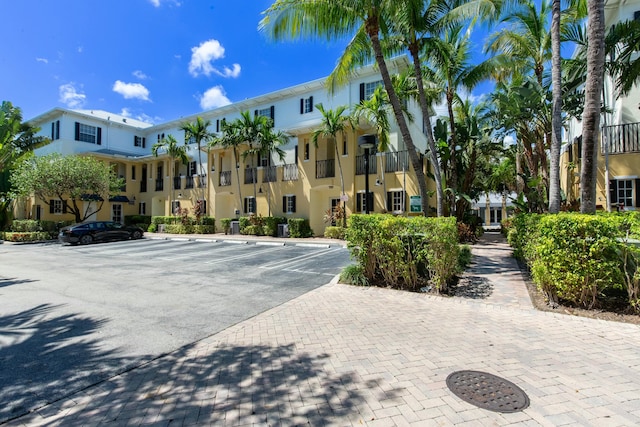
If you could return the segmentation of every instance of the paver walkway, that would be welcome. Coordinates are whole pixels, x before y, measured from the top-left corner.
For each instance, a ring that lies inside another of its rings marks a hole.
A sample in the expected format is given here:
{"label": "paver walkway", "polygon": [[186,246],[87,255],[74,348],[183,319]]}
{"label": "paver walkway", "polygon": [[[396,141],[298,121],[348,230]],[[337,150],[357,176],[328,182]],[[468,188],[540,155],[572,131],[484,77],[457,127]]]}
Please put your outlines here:
{"label": "paver walkway", "polygon": [[[476,260],[467,277],[487,285],[479,298],[450,298],[331,283],[201,341],[48,406],[8,425],[107,425],[324,426],[489,426],[493,425],[550,426],[640,426],[640,330],[638,326],[535,311],[527,301],[525,285],[505,244],[487,237],[472,249]],[[502,414],[483,410],[460,400],[448,390],[444,381],[451,372],[464,369],[485,371],[506,378],[522,388],[529,396],[531,405],[520,413]]]}

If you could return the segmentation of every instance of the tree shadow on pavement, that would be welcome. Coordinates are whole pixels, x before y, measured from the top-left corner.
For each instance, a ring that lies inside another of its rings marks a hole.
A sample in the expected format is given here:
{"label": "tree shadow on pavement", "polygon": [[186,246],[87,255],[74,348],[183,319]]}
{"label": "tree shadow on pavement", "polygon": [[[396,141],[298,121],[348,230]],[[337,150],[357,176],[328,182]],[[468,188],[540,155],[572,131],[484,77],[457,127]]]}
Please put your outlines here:
{"label": "tree shadow on pavement", "polygon": [[[139,368],[113,378],[83,393],[89,402],[64,420],[75,425],[87,425],[99,423],[134,424],[156,423],[160,425],[222,424],[229,425],[329,425],[336,419],[344,419],[348,416],[358,417],[357,407],[363,400],[352,373],[332,374],[323,368],[329,355],[314,356],[297,352],[294,344],[277,346],[259,345],[226,345],[220,342],[206,345],[202,342],[189,345]],[[68,409],[63,405],[59,405],[59,412]]]}
{"label": "tree shadow on pavement", "polygon": [[0,288],[19,284],[35,282],[35,280],[27,279],[22,279],[10,278],[0,277]]}
{"label": "tree shadow on pavement", "polygon": [[73,314],[56,315],[54,311],[61,306],[44,304],[21,312],[0,316],[0,423],[19,416],[105,378],[105,372],[122,365],[125,361],[101,349],[98,342],[93,339],[87,339],[88,335],[97,331],[106,321]]}

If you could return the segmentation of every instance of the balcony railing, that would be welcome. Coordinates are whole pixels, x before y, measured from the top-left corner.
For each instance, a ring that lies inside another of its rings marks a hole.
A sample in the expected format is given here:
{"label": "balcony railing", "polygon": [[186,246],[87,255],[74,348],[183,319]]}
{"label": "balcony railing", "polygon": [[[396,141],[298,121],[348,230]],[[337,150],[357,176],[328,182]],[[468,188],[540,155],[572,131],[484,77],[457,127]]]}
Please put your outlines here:
{"label": "balcony railing", "polygon": [[221,171],[219,177],[219,185],[222,186],[230,186],[231,184],[231,175],[232,171]]}
{"label": "balcony railing", "polygon": [[245,171],[245,176],[244,183],[246,184],[250,184],[256,182],[257,182],[257,168],[246,168]]}
{"label": "balcony railing", "polygon": [[335,159],[328,159],[316,161],[316,178],[324,178],[335,177]]}
{"label": "balcony railing", "polygon": [[177,190],[181,189],[181,182],[182,178],[178,176],[173,178],[173,187],[176,191]]}
{"label": "balcony railing", "polygon": [[405,170],[406,172],[408,169],[408,151],[401,151],[399,152],[389,152],[385,153],[385,172],[397,172]]}
{"label": "balcony railing", "polygon": [[[356,157],[356,175],[364,175],[366,171],[365,170],[365,156],[361,155]],[[368,163],[369,170],[369,174],[373,174],[377,173],[377,158],[375,154],[371,154],[369,157],[369,165]]]}
{"label": "balcony railing", "polygon": [[601,150],[603,154],[605,150],[604,144],[607,143],[608,153],[611,154],[632,153],[636,153],[640,152],[640,123],[634,123],[606,126],[603,127],[603,144]]}
{"label": "balcony railing", "polygon": [[293,181],[298,180],[298,168],[297,164],[293,163],[295,164],[285,164],[283,167],[283,181]]}
{"label": "balcony railing", "polygon": [[276,166],[270,166],[263,168],[263,177],[262,182],[276,182],[277,180],[277,170]]}
{"label": "balcony railing", "polygon": [[163,191],[163,187],[164,180],[161,178],[155,180],[155,191]]}
{"label": "balcony railing", "polygon": [[206,174],[202,174],[197,176],[198,180],[198,187],[201,188],[206,188],[207,186],[207,176]]}
{"label": "balcony railing", "polygon": [[185,187],[185,189],[193,189],[194,187],[194,180],[193,176],[186,176]]}

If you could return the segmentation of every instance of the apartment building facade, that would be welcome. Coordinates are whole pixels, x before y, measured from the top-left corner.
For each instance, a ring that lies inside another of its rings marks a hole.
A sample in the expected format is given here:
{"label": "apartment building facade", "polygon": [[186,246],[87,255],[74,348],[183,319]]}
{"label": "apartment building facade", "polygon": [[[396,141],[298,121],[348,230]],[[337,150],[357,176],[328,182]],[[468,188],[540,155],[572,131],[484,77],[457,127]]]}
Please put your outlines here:
{"label": "apartment building facade", "polygon": [[[617,93],[614,82],[610,76],[605,75],[603,104],[607,111],[601,117],[601,131],[598,150],[596,200],[598,210],[635,210],[640,208],[640,88],[636,84],[627,96],[621,96]],[[572,119],[567,128],[567,143],[562,147],[561,164],[561,185],[568,202],[576,201],[580,195],[579,183],[582,142],[582,129],[581,122]],[[605,5],[605,23],[607,30],[615,23],[634,19],[640,21],[640,0],[608,0]]]}
{"label": "apartment building facade", "polygon": [[[371,66],[357,71],[348,84],[332,93],[327,92],[324,78],[182,118],[154,125],[104,111],[53,109],[28,121],[41,129],[39,134],[51,138],[51,143],[37,150],[36,156],[51,153],[89,155],[108,162],[125,182],[120,194],[110,199],[93,218],[122,221],[125,215],[170,215],[178,207],[191,211],[200,200],[207,214],[217,219],[232,218],[253,213],[261,215],[308,218],[315,234],[321,235],[330,223],[325,221],[327,212],[339,205],[344,205],[348,214],[366,211],[367,203],[370,212],[392,212],[403,216],[410,213],[410,199],[416,206],[419,190],[404,142],[395,123],[391,119],[390,148],[386,153],[373,153],[365,160],[364,150],[357,145],[360,135],[376,133],[372,125],[363,121],[335,139],[321,138],[316,147],[312,141],[313,131],[321,126],[322,115],[315,106],[322,104],[326,111],[344,105],[350,110],[382,83],[378,72]],[[244,111],[272,118],[275,128],[289,135],[288,142],[280,147],[285,154],[283,159],[272,156],[242,156],[248,145],[241,146],[237,158],[232,150],[217,146],[203,147],[199,156],[195,142],[187,140],[189,162],[185,165],[171,160],[166,154],[152,155],[152,145],[171,135],[181,144],[186,139],[180,124],[196,121],[197,116],[212,123],[209,131],[220,135],[223,121],[237,120]],[[32,199],[23,202],[16,213],[20,217],[60,220],[72,219],[59,202]],[[407,105],[415,120],[409,124],[414,143],[422,154],[426,151],[420,109],[410,100]],[[409,66],[406,56],[390,61],[391,68],[396,71]],[[365,196],[365,166],[368,162],[370,197]],[[423,168],[428,168],[426,156],[423,161]],[[84,204],[97,203],[88,199]]]}

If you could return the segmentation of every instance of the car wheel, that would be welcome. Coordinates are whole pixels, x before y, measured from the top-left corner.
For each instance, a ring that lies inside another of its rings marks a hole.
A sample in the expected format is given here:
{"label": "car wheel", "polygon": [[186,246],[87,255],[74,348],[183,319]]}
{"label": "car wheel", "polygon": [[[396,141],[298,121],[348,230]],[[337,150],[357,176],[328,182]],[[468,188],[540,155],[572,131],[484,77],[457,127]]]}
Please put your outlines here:
{"label": "car wheel", "polygon": [[93,239],[92,236],[88,235],[83,235],[80,239],[80,244],[84,245],[92,243]]}
{"label": "car wheel", "polygon": [[138,230],[134,231],[131,236],[133,238],[131,239],[136,239],[136,240],[141,238],[142,237],[142,233]]}

